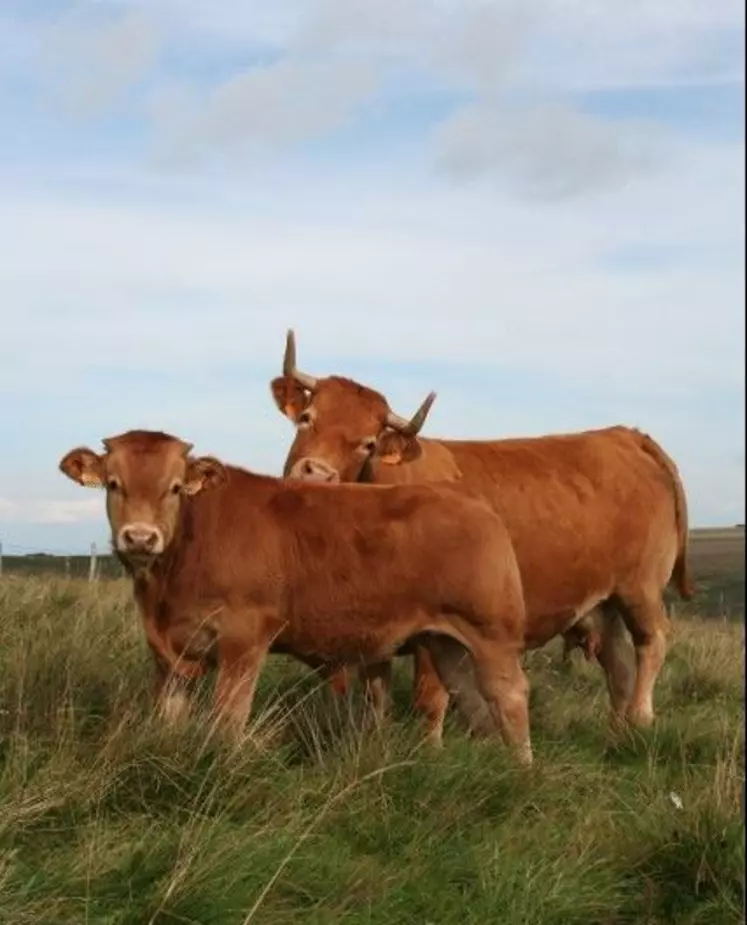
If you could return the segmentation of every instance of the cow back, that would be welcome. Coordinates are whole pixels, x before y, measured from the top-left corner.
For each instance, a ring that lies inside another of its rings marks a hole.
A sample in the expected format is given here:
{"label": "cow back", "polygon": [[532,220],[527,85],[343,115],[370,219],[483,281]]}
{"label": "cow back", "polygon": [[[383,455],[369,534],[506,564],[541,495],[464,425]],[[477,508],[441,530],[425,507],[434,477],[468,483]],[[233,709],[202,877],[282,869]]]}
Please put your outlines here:
{"label": "cow back", "polygon": [[397,466],[377,466],[375,479],[389,482],[399,478],[440,479],[448,469],[444,454],[450,455],[452,469],[462,490],[484,498],[501,516],[510,535],[522,575],[528,611],[535,615],[578,612],[587,604],[604,598],[646,561],[662,585],[668,581],[677,551],[677,521],[671,475],[645,447],[645,436],[630,428],[615,427],[579,433],[489,441],[421,440],[422,456],[412,464]]}

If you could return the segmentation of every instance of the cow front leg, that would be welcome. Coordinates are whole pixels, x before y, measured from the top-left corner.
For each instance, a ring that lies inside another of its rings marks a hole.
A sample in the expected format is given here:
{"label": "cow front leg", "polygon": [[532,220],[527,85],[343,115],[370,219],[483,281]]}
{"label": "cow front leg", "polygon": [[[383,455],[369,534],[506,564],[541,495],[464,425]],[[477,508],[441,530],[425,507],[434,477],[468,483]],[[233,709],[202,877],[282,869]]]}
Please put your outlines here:
{"label": "cow front leg", "polygon": [[269,650],[269,642],[254,640],[250,642],[239,638],[223,637],[218,642],[218,673],[214,690],[214,709],[217,722],[230,738],[238,741],[242,738],[247,719],[250,715],[259,675]]}
{"label": "cow front leg", "polygon": [[429,743],[437,748],[443,747],[443,731],[450,695],[438,672],[428,645],[418,642],[413,645],[414,667],[414,689],[413,693],[415,709],[424,715],[426,723],[426,733]]}
{"label": "cow front leg", "polygon": [[362,665],[359,670],[359,675],[363,685],[366,702],[371,707],[376,725],[380,727],[384,723],[389,704],[389,694],[391,682],[392,665],[390,661],[366,665]]}
{"label": "cow front leg", "polygon": [[157,715],[171,727],[178,725],[188,718],[191,708],[191,692],[192,682],[188,679],[179,676],[173,672],[160,655],[154,653],[154,671],[153,692]]}
{"label": "cow front leg", "polygon": [[349,677],[347,668],[344,665],[340,667],[332,667],[326,666],[322,668],[322,675],[336,695],[342,697],[347,695],[349,691],[350,685]]}

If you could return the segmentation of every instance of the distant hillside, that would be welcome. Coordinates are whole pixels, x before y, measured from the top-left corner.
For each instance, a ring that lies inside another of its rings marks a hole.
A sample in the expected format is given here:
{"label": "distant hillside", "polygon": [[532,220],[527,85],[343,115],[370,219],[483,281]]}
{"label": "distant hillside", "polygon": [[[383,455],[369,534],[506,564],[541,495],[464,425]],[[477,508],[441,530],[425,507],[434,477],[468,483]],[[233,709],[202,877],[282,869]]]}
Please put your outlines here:
{"label": "distant hillside", "polygon": [[692,571],[698,587],[696,598],[686,608],[707,615],[744,617],[745,595],[745,533],[743,525],[731,528],[707,528],[690,531],[690,559]]}

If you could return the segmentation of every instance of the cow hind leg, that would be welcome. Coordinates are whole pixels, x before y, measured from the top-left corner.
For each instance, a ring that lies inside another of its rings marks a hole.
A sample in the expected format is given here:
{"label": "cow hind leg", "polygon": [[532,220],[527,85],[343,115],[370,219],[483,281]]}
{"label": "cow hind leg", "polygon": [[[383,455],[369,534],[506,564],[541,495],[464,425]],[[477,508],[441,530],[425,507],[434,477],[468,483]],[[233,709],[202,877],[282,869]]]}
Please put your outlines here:
{"label": "cow hind leg", "polygon": [[529,683],[522,664],[522,652],[516,647],[510,647],[491,640],[473,645],[473,652],[477,682],[483,696],[489,705],[495,724],[501,731],[504,741],[513,751],[521,764],[528,765],[533,761],[529,725]]}
{"label": "cow hind leg", "polygon": [[618,727],[624,722],[632,698],[635,681],[635,673],[631,660],[630,644],[627,635],[621,607],[614,600],[607,600],[601,606],[603,618],[600,643],[596,656],[605,675],[611,708],[611,723],[614,729]]}
{"label": "cow hind leg", "polygon": [[496,716],[481,689],[473,656],[461,643],[444,635],[430,635],[427,642],[428,648],[443,684],[453,698],[461,715],[467,723],[470,733],[482,737],[488,737],[500,734],[501,727],[500,718]]}
{"label": "cow hind leg", "polygon": [[620,605],[624,621],[633,639],[636,658],[636,676],[632,696],[627,709],[627,717],[634,725],[649,726],[654,720],[653,695],[654,687],[666,655],[666,642],[669,623],[660,590],[654,590],[642,590],[620,594]]}

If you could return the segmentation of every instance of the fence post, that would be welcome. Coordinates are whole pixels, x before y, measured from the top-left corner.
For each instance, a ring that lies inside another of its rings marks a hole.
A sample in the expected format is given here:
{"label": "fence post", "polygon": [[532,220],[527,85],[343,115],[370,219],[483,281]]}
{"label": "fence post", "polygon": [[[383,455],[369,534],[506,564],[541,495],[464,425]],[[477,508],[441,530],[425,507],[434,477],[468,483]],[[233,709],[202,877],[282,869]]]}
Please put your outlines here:
{"label": "fence post", "polygon": [[70,557],[66,555],[65,560],[65,572],[66,578],[70,578]]}
{"label": "fence post", "polygon": [[97,562],[97,555],[96,544],[92,542],[91,549],[89,571],[89,582],[96,580]]}

